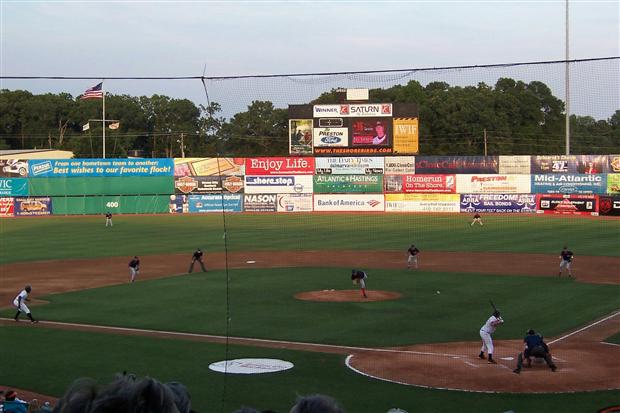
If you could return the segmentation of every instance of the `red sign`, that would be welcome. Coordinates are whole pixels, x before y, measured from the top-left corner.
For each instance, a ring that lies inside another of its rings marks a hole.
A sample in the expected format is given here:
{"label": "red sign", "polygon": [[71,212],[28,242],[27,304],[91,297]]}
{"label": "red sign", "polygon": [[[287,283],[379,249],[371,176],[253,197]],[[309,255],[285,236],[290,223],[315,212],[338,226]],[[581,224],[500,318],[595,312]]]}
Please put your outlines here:
{"label": "red sign", "polygon": [[598,196],[594,195],[573,195],[551,194],[537,194],[537,213],[571,215],[598,215]]}
{"label": "red sign", "polygon": [[261,158],[246,158],[245,163],[245,175],[314,175],[315,163],[314,158],[308,157],[263,157]]}
{"label": "red sign", "polygon": [[14,198],[5,197],[4,198],[0,198],[0,217],[14,216]]}
{"label": "red sign", "polygon": [[387,175],[384,177],[386,193],[456,193],[456,180],[455,175],[419,175],[410,174],[406,175]]}

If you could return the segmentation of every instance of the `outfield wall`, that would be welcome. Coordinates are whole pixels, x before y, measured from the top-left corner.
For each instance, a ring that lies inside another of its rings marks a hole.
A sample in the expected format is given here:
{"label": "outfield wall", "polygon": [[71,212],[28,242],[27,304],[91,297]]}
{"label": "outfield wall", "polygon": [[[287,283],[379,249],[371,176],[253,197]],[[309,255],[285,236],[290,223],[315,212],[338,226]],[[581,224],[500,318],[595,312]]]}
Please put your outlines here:
{"label": "outfield wall", "polygon": [[166,213],[254,212],[372,212],[531,213],[585,215],[620,215],[620,155],[568,155],[536,156],[414,156],[206,158],[146,159],[66,159],[9,160],[0,173],[0,216],[13,216],[93,214]]}

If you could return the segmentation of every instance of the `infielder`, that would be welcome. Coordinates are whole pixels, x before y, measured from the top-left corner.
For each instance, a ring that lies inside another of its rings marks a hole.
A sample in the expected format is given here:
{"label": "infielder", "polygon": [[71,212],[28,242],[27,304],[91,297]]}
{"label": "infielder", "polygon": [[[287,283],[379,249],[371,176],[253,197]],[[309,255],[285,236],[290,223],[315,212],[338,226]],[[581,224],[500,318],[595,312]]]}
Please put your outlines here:
{"label": "infielder", "polygon": [[573,252],[567,249],[567,246],[564,246],[563,249],[560,254],[560,265],[559,272],[558,276],[561,277],[564,267],[568,272],[568,276],[572,278],[571,268],[570,268],[572,260],[574,259],[574,255]]}
{"label": "infielder", "polygon": [[111,226],[109,227],[113,226],[112,218],[112,214],[109,212],[108,211],[105,215],[106,221],[105,220],[105,225],[106,227]]}
{"label": "infielder", "polygon": [[16,322],[19,321],[19,317],[22,311],[26,314],[31,321],[31,323],[37,323],[38,321],[33,318],[31,312],[25,303],[25,301],[30,301],[28,296],[31,291],[31,285],[26,285],[24,289],[16,296],[12,304],[17,308],[17,312],[14,318]]}
{"label": "infielder", "polygon": [[353,269],[352,271],[351,280],[352,280],[354,285],[356,284],[360,286],[361,291],[364,298],[367,298],[366,289],[366,281],[368,277],[366,273],[363,271],[361,271]]}
{"label": "infielder", "polygon": [[201,267],[203,272],[206,272],[206,269],[202,260],[203,253],[199,247],[193,254],[190,266],[188,272],[192,273],[195,261],[199,263]]}
{"label": "infielder", "polygon": [[414,265],[417,270],[418,268],[418,259],[417,255],[421,252],[420,251],[413,243],[409,248],[408,251],[408,255],[409,253],[407,264],[407,268],[410,269],[412,264]]}
{"label": "infielder", "polygon": [[482,227],[483,225],[480,214],[478,213],[476,213],[473,218],[471,225],[472,227],[475,223],[479,223]]}
{"label": "infielder", "polygon": [[488,354],[488,363],[494,364],[498,363],[493,359],[493,354],[494,348],[492,339],[491,334],[495,332],[496,328],[504,322],[500,315],[499,311],[495,310],[492,315],[485,323],[480,330],[480,336],[482,340],[482,345],[480,353],[478,358],[485,359],[485,350]]}
{"label": "infielder", "polygon": [[140,261],[138,257],[139,256],[134,256],[134,258],[129,262],[128,266],[130,271],[130,275],[131,277],[130,282],[134,282],[136,277],[139,273],[140,265]]}

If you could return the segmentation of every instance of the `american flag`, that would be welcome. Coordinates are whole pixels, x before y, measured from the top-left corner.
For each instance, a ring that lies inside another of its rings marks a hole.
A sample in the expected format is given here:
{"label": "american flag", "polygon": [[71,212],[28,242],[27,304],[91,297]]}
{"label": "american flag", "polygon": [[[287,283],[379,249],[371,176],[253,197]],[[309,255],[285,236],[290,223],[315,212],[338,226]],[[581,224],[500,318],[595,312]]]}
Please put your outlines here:
{"label": "american flag", "polygon": [[103,98],[102,84],[104,84],[102,82],[98,84],[97,85],[87,89],[83,94],[81,98],[81,99],[102,98]]}

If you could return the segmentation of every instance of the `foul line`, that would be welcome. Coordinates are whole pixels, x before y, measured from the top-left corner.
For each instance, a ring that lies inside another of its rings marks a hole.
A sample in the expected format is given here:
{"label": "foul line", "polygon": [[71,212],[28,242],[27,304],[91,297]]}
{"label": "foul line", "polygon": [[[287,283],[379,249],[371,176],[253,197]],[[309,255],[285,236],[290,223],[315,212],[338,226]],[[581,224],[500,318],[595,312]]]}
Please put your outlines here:
{"label": "foul line", "polygon": [[[251,343],[262,343],[287,345],[310,348],[320,348],[333,349],[347,351],[395,353],[458,358],[468,357],[464,355],[403,350],[386,349],[346,346],[325,344],[266,339],[236,337],[232,336],[230,337],[215,335],[159,330],[144,329],[84,324],[66,322],[44,321],[40,321],[38,325],[45,326],[70,326],[95,330],[118,331],[157,335],[165,335],[183,337],[190,337],[210,339],[216,341],[223,341],[227,339],[232,342],[233,340],[236,344]],[[12,319],[4,318],[0,318],[0,321],[11,322],[17,325]],[[22,324],[31,324],[29,321]]]}
{"label": "foul line", "polygon": [[617,312],[613,314],[604,318],[579,329],[563,336],[548,343],[549,345],[558,342],[578,333],[601,323],[620,314],[620,312]]}

